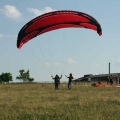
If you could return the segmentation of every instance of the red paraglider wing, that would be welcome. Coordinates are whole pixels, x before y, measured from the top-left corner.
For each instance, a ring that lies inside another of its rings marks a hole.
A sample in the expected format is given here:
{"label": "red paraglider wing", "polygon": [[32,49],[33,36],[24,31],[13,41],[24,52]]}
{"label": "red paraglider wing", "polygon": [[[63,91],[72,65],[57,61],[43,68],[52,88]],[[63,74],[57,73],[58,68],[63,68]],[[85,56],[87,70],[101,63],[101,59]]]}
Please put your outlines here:
{"label": "red paraglider wing", "polygon": [[100,35],[102,35],[102,30],[100,25],[97,21],[97,20],[90,16],[90,15],[83,13],[75,11],[55,11],[53,12],[47,13],[37,17],[32,20],[25,25],[20,31],[18,35],[17,42],[17,46],[19,49],[27,42],[33,38],[41,34],[54,30],[62,28],[67,28],[71,27],[76,28],[86,28],[94,30]]}

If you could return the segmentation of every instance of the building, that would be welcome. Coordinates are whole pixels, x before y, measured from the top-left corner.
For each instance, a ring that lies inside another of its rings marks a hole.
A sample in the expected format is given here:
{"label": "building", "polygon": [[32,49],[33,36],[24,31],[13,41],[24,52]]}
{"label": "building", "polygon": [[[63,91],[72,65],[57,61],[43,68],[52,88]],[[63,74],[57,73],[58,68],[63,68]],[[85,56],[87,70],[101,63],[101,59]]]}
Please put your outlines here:
{"label": "building", "polygon": [[94,75],[90,74],[84,75],[84,76],[74,80],[75,84],[77,82],[92,82],[90,81],[95,82],[107,82],[108,80],[108,76],[112,75],[113,76],[114,76],[113,82],[116,82],[116,78],[115,80],[116,76],[118,76],[119,75],[120,77],[120,73],[111,73],[109,74],[104,74]]}

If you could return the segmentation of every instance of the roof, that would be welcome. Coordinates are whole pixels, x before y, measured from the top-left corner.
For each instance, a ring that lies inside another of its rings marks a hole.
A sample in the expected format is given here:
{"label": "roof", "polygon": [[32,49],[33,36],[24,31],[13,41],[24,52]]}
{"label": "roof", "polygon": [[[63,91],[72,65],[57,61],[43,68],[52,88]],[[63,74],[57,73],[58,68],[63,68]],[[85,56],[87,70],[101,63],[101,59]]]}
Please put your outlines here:
{"label": "roof", "polygon": [[120,75],[120,73],[111,73],[109,74],[102,74],[96,75],[88,74],[91,76],[84,75],[84,77],[81,77],[74,80],[75,81],[88,81],[88,78],[95,79],[107,79],[109,75]]}

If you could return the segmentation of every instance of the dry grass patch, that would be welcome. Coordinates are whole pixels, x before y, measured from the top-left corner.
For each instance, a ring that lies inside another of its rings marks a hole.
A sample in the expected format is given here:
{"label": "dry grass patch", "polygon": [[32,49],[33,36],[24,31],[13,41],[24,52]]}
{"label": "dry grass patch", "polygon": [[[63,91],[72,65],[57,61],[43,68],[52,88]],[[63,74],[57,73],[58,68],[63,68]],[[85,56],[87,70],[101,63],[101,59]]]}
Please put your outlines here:
{"label": "dry grass patch", "polygon": [[93,120],[119,120],[120,116],[120,96],[119,91],[120,93],[120,88],[97,88],[89,86],[73,86],[72,90],[67,90],[67,85],[63,85],[61,84],[59,89],[58,90],[54,90],[54,85],[52,84],[13,84],[9,85],[0,85],[0,94],[1,92],[0,99],[0,120],[88,120],[86,119]]}

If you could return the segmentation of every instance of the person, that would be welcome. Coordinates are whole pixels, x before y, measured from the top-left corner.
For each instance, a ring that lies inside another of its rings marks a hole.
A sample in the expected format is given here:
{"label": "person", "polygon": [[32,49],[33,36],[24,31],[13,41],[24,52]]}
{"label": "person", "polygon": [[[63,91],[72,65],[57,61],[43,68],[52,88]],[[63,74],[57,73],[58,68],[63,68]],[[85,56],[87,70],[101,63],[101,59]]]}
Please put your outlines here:
{"label": "person", "polygon": [[54,79],[55,90],[58,89],[59,83],[60,85],[60,79],[62,78],[62,74],[60,78],[57,74],[55,77],[52,76],[51,75],[52,79]]}
{"label": "person", "polygon": [[68,84],[68,89],[71,89],[72,87],[72,80],[74,79],[72,75],[72,73],[70,73],[68,78],[66,75],[65,75],[68,79],[69,77]]}
{"label": "person", "polygon": [[110,82],[111,76],[109,75],[107,80],[107,84],[111,83]]}
{"label": "person", "polygon": [[110,78],[110,84],[113,85],[113,78],[115,77],[111,75]]}
{"label": "person", "polygon": [[116,81],[119,86],[120,77],[119,74],[117,77],[117,81]]}

